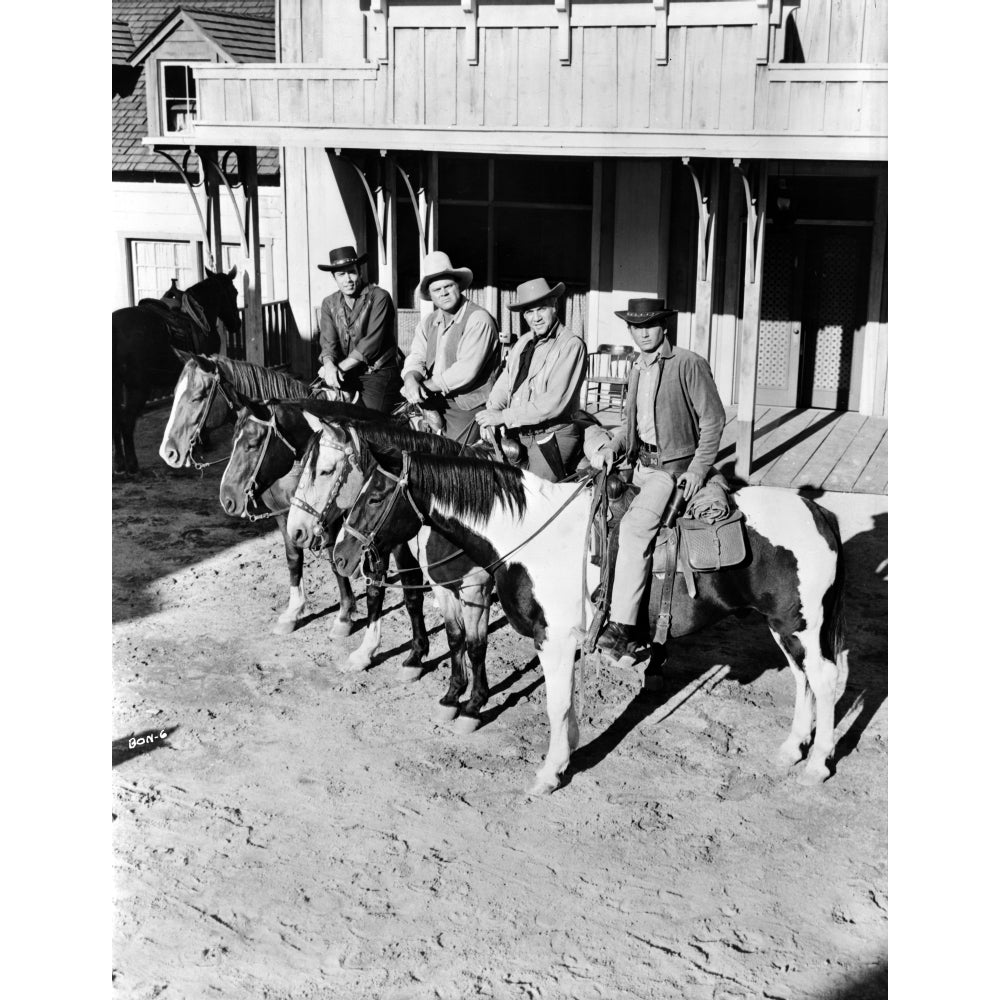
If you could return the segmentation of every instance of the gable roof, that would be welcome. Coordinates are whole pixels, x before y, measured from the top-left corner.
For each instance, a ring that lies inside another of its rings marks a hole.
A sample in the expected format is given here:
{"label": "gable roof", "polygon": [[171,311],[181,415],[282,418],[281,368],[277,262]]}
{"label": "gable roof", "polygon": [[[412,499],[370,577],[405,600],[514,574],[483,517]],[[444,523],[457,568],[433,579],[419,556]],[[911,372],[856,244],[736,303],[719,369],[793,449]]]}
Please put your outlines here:
{"label": "gable roof", "polygon": [[[142,144],[142,139],[150,133],[147,117],[145,72],[131,71],[138,77],[128,93],[112,93],[112,173],[175,175],[173,168],[160,156]],[[113,36],[114,41],[116,23],[124,25],[131,35],[128,56],[134,51],[135,40],[144,41],[180,9],[177,0],[112,0]],[[274,59],[273,41],[276,0],[185,0],[183,10],[202,21],[212,14],[226,16],[234,23],[266,22],[270,20],[271,55]],[[258,153],[258,169],[261,180],[278,175],[278,154],[274,148],[259,148]],[[248,49],[233,54],[233,61],[251,61]],[[225,34],[219,22],[214,22],[216,35]],[[227,40],[231,49],[239,48],[236,41]],[[224,48],[223,38],[218,37],[214,43]]]}
{"label": "gable roof", "polygon": [[174,9],[132,52],[128,61],[133,67],[146,59],[180,24],[188,24],[226,62],[272,62],[275,58],[275,27],[273,19],[257,18],[244,13],[239,14],[212,10],[192,10],[184,6]]}

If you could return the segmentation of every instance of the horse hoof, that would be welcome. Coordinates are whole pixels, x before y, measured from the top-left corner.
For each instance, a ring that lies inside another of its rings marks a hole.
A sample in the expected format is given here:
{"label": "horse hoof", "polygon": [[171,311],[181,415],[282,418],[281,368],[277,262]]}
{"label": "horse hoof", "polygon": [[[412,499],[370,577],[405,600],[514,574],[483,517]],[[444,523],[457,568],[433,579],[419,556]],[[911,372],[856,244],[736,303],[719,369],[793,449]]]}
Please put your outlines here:
{"label": "horse hoof", "polygon": [[531,787],[527,790],[527,794],[531,797],[539,797],[550,794],[558,788],[558,783],[554,783],[539,777]]}
{"label": "horse hoof", "polygon": [[330,638],[342,638],[350,635],[353,630],[353,621],[349,620],[336,619],[328,632]]}
{"label": "horse hoof", "polygon": [[481,726],[481,721],[479,718],[461,714],[455,718],[453,725],[454,732],[459,735],[470,735],[476,731]]}
{"label": "horse hoof", "polygon": [[796,781],[801,785],[807,787],[815,787],[820,785],[829,778],[831,773],[825,765],[814,767],[807,765],[796,777]]}
{"label": "horse hoof", "polygon": [[433,720],[440,724],[446,724],[452,722],[458,714],[458,705],[444,705],[438,704],[435,708],[432,714]]}
{"label": "horse hoof", "polygon": [[346,666],[343,668],[343,672],[361,672],[368,669],[371,665],[372,661],[369,656],[357,656],[355,652],[348,657]]}
{"label": "horse hoof", "polygon": [[271,630],[271,634],[276,635],[287,635],[293,633],[297,628],[299,624],[299,620],[292,620],[284,621],[279,619]]}
{"label": "horse hoof", "polygon": [[400,667],[397,672],[397,679],[402,682],[414,682],[420,679],[423,673],[422,667]]}

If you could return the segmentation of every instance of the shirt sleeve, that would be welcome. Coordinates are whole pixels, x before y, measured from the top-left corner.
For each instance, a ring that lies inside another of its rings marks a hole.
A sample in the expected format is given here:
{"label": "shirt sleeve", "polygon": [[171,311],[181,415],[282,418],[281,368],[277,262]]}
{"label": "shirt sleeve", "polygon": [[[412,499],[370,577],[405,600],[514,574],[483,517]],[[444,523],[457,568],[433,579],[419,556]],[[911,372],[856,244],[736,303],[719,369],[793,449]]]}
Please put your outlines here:
{"label": "shirt sleeve", "polygon": [[531,426],[561,416],[577,396],[585,374],[587,355],[586,346],[581,338],[574,336],[566,342],[554,364],[550,379],[531,401],[515,406],[508,406],[503,409],[504,422],[510,427]]}
{"label": "shirt sleeve", "polygon": [[389,295],[379,288],[382,294],[375,293],[372,307],[364,330],[350,352],[350,357],[372,366],[386,351],[393,338],[395,308]]}
{"label": "shirt sleeve", "polygon": [[329,297],[321,303],[319,326],[320,326],[320,362],[330,360],[335,364],[341,360],[340,346],[335,327]]}
{"label": "shirt sleeve", "polygon": [[495,323],[492,317],[484,311],[477,311],[468,320],[461,337],[455,362],[441,372],[434,370],[434,380],[446,395],[458,393],[475,382],[485,365],[498,354],[499,340]]}
{"label": "shirt sleeve", "polygon": [[698,420],[699,430],[699,442],[694,456],[687,469],[704,479],[717,458],[726,419],[725,411],[709,366],[705,359],[698,357],[690,368],[684,374],[688,396]]}
{"label": "shirt sleeve", "polygon": [[427,338],[425,324],[432,320],[433,314],[419,321],[405,361],[400,374],[405,377],[409,374],[418,374],[426,376],[427,372],[426,358]]}

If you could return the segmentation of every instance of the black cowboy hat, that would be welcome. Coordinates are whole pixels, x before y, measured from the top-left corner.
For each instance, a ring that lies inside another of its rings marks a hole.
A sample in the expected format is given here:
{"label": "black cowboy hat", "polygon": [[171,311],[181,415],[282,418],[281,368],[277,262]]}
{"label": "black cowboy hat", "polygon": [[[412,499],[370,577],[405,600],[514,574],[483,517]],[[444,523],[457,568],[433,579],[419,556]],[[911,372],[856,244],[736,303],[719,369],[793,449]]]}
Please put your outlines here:
{"label": "black cowboy hat", "polygon": [[334,249],[329,252],[329,265],[319,264],[318,269],[326,271],[332,271],[340,270],[364,263],[367,259],[367,253],[358,255],[354,246],[348,245]]}
{"label": "black cowboy hat", "polygon": [[559,298],[565,291],[566,285],[561,281],[551,288],[545,278],[536,278],[518,285],[516,291],[517,301],[507,307],[511,311],[521,312],[551,297]]}
{"label": "black cowboy hat", "polygon": [[664,300],[659,298],[636,298],[628,300],[628,308],[623,311],[615,311],[615,315],[630,325],[635,326],[642,326],[653,325],[678,311],[674,309],[666,308]]}

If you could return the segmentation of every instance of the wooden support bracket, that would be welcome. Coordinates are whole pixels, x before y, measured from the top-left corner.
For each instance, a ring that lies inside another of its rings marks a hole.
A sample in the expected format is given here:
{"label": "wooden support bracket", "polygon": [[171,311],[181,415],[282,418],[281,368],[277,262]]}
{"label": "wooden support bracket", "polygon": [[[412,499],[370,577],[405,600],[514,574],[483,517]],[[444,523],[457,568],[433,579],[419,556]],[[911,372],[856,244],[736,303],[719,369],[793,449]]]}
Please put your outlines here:
{"label": "wooden support bracket", "polygon": [[204,238],[204,252],[208,257],[208,265],[211,270],[215,270],[216,266],[205,218],[200,205],[198,197],[190,180],[187,175],[187,162],[190,155],[197,152],[196,147],[191,147],[184,153],[183,165],[178,163],[176,159],[164,150],[153,146],[155,152],[162,156],[171,163],[180,175],[186,186],[195,208],[202,234]]}
{"label": "wooden support bracket", "polygon": [[369,56],[378,62],[384,64],[388,62],[389,35],[388,26],[388,6],[389,0],[370,0],[369,25],[369,33],[371,37],[371,43],[368,48]]}
{"label": "wooden support bracket", "polygon": [[555,7],[557,14],[557,47],[560,64],[565,66],[571,64],[571,10],[572,0],[554,0]]}
{"label": "wooden support bracket", "polygon": [[652,0],[654,11],[654,26],[653,30],[654,46],[654,57],[658,66],[668,65],[668,26],[669,0]]}
{"label": "wooden support bracket", "polygon": [[478,0],[461,0],[461,7],[464,15],[465,47],[465,57],[469,65],[478,65]]}
{"label": "wooden support bracket", "polygon": [[376,229],[379,246],[379,262],[384,265],[387,261],[386,241],[384,227],[376,203],[375,196],[364,172],[351,160],[341,155],[340,148],[333,150],[333,158],[341,160],[353,167],[361,182],[367,197]]}
{"label": "wooden support bracket", "polygon": [[403,179],[415,214],[420,244],[420,254],[422,259],[428,252],[426,229],[420,206],[409,176],[399,163],[390,157],[390,160]]}
{"label": "wooden support bracket", "polygon": [[746,263],[748,280],[751,284],[756,281],[758,270],[758,260],[760,227],[764,224],[766,206],[759,203],[764,189],[760,173],[760,167],[749,166],[750,172],[757,174],[753,178],[743,166],[741,158],[733,158],[733,164],[743,182],[747,214]]}
{"label": "wooden support bracket", "polygon": [[708,359],[710,353],[712,306],[714,293],[715,257],[715,240],[719,184],[719,160],[693,164],[690,157],[682,157],[682,163],[687,167],[693,182],[698,212],[698,257],[696,275],[696,294],[694,323],[690,344],[690,349]]}
{"label": "wooden support bracket", "polygon": [[756,0],[757,12],[757,19],[754,28],[754,45],[756,56],[756,63],[761,64],[767,64],[769,57],[770,27],[770,7],[773,0]]}

